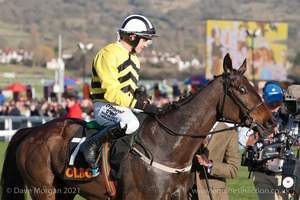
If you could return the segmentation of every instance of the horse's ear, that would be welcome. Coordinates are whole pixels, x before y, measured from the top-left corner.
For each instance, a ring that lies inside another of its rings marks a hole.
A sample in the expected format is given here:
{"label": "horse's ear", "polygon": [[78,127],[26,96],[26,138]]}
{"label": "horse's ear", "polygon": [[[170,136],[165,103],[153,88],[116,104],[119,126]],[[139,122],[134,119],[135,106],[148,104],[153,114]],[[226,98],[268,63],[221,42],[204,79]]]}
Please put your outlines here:
{"label": "horse's ear", "polygon": [[241,75],[243,75],[247,69],[247,63],[246,58],[243,63],[240,67],[238,71],[239,71]]}
{"label": "horse's ear", "polygon": [[225,73],[231,73],[233,68],[232,67],[232,61],[230,57],[229,53],[227,53],[224,58],[223,63],[223,69]]}

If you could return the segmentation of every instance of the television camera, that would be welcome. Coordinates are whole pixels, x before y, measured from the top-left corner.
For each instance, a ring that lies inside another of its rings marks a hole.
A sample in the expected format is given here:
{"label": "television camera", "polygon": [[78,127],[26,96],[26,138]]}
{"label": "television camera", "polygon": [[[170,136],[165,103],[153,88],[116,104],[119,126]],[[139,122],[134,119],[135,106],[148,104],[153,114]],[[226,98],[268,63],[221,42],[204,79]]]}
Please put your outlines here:
{"label": "television camera", "polygon": [[296,121],[299,123],[300,105],[300,85],[297,85],[293,84],[295,85],[290,85],[287,89],[285,93],[286,93],[284,100],[284,101],[281,102],[281,113],[294,116]]}
{"label": "television camera", "polygon": [[[285,193],[292,194],[297,199],[299,198],[300,188],[299,180],[300,178],[300,169],[299,146],[298,148],[297,157],[291,157],[291,156],[286,158],[283,165],[282,176],[282,191]],[[281,104],[281,111],[283,114],[290,115],[294,118],[294,122],[296,122],[298,126],[298,130],[299,128],[300,120],[300,97],[295,100],[290,96],[286,96],[285,100]],[[298,131],[297,138],[294,138],[299,141],[299,131]]]}
{"label": "television camera", "polygon": [[254,146],[248,146],[243,154],[242,159],[242,166],[248,166],[249,171],[261,171],[280,172],[282,171],[282,167],[284,160],[291,156],[294,157],[294,152],[293,154],[292,147],[298,138],[297,135],[299,134],[292,131],[287,129],[287,130],[282,131],[271,139],[267,138],[260,138]]}
{"label": "television camera", "polygon": [[287,96],[284,101],[281,102],[281,113],[287,115],[292,115],[294,116],[294,120],[299,123],[300,121],[300,98],[296,99],[297,100],[288,99],[289,96]]}

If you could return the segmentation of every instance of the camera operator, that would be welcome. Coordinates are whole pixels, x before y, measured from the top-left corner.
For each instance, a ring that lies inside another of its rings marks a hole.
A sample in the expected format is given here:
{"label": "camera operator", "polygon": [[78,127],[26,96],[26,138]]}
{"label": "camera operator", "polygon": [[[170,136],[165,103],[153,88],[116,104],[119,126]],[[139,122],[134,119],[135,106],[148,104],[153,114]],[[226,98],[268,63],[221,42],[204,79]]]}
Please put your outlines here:
{"label": "camera operator", "polygon": [[[253,173],[253,179],[257,194],[260,200],[271,200],[275,199],[277,200],[288,199],[287,195],[281,192],[282,176],[281,174],[283,165],[285,159],[283,155],[286,153],[287,138],[290,135],[298,134],[298,124],[295,123],[292,115],[284,115],[280,112],[281,102],[283,101],[284,95],[283,89],[279,83],[275,81],[269,81],[265,83],[263,90],[263,99],[268,107],[277,119],[279,124],[275,133],[271,134],[268,138],[258,138],[258,134],[246,128],[241,128],[239,131],[239,145],[240,149],[246,149],[243,155],[242,162],[242,166],[248,166],[248,170]],[[248,157],[246,160],[244,156]]]}

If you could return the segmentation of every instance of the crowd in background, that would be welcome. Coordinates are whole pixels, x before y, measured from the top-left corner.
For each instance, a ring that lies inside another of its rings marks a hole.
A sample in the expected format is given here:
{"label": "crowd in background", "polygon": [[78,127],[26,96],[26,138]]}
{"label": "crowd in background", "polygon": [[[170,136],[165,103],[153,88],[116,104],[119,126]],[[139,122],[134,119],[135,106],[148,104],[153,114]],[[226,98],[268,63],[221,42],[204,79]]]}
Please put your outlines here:
{"label": "crowd in background", "polygon": [[[61,103],[58,102],[57,98],[53,97],[55,98],[50,98],[50,101],[46,99],[41,99],[35,98],[31,100],[24,98],[16,101],[12,99],[3,101],[0,106],[0,116],[23,116],[27,117],[34,116],[49,117],[53,118],[64,117],[67,115],[68,109],[67,102],[65,98],[63,98]],[[94,118],[93,113],[93,106],[89,99],[80,99],[79,97],[78,102],[82,111],[82,119],[89,120]],[[160,107],[174,100],[170,98],[170,96],[164,93],[156,97],[157,98],[153,97],[156,105]]]}
{"label": "crowd in background", "polygon": [[[30,100],[25,97],[23,97],[17,100],[11,99],[6,101],[4,95],[0,93],[0,115],[5,116],[23,116],[28,117],[32,116],[49,117],[53,118],[64,117],[67,115],[69,108],[68,109],[66,98],[62,98],[61,104],[59,103],[57,98],[53,97],[49,99],[41,99],[35,98]],[[89,100],[90,99],[80,99],[80,97],[77,101],[82,111],[82,119],[89,120],[93,118],[93,107]]]}
{"label": "crowd in background", "polygon": [[[69,109],[67,103],[66,96],[63,95],[62,99],[60,104],[57,97],[51,97],[47,99],[43,98],[42,99],[34,98],[30,99],[24,95],[20,95],[18,99],[6,99],[2,92],[0,88],[0,116],[21,116],[28,117],[35,116],[55,118],[62,117],[66,117]],[[180,95],[184,95],[187,91],[181,91],[181,87],[177,86],[173,86],[173,93],[168,93],[163,91],[157,87],[153,92],[153,94],[151,94],[153,102],[159,107],[163,107],[165,105],[178,100]],[[82,119],[89,121],[89,120],[94,119],[93,106],[89,99],[85,99],[78,97],[77,101],[82,111]],[[145,91],[147,94],[149,92]]]}

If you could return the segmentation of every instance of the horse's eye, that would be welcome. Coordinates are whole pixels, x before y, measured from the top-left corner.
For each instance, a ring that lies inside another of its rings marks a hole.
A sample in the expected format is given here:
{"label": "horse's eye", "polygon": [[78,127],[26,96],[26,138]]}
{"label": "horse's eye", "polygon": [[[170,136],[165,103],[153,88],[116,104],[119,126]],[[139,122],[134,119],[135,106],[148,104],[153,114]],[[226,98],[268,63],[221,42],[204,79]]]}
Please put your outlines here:
{"label": "horse's eye", "polygon": [[244,86],[240,86],[239,85],[238,90],[241,94],[247,94],[248,92],[246,87]]}

